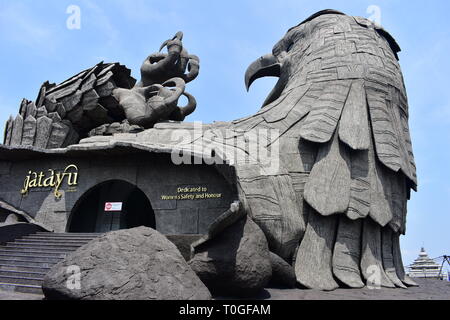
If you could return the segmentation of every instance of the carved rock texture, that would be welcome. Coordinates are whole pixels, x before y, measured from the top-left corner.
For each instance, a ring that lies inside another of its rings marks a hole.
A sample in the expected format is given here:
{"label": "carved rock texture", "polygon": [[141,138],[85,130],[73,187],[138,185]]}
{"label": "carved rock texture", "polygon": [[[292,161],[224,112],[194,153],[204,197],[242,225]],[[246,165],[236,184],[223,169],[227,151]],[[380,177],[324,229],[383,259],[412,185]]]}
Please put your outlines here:
{"label": "carved rock texture", "polygon": [[273,286],[291,288],[295,288],[296,284],[296,278],[294,268],[283,259],[277,255],[270,251],[270,258],[272,269],[272,276],[269,284]]}
{"label": "carved rock texture", "polygon": [[270,257],[267,242],[263,233],[257,225],[247,216],[221,231],[218,235],[194,247],[194,257],[189,261],[189,265],[212,292],[217,295],[250,296],[256,293],[267,285],[272,275],[272,270]]}
{"label": "carved rock texture", "polygon": [[336,240],[333,253],[333,273],[335,277],[348,287],[353,288],[360,288],[365,287],[361,277],[359,263],[360,265],[361,253],[361,243],[362,225],[361,220],[352,221],[342,215],[339,220],[339,225],[337,231]]}
{"label": "carved rock texture", "polygon": [[338,283],[334,279],[332,270],[333,256],[333,248],[337,222],[337,217],[326,217],[316,214],[312,214],[309,219],[308,225],[303,239],[299,247],[295,262],[295,272],[299,283],[307,288],[324,290],[328,291],[333,290],[339,287]]}
{"label": "carved rock texture", "polygon": [[[187,264],[178,250],[168,239],[155,230],[144,227],[110,232],[90,242],[71,254],[51,269],[44,279],[43,290],[46,297],[50,299],[114,300],[205,300],[211,298],[209,291]],[[68,272],[68,267],[73,265],[80,267],[80,289],[68,289],[67,284],[74,272]]]}
{"label": "carved rock texture", "polygon": [[14,146],[32,146],[43,149],[50,148],[61,148],[78,142],[80,138],[87,136],[89,130],[106,123],[124,120],[124,113],[119,107],[118,102],[112,95],[112,91],[116,88],[132,88],[136,80],[130,76],[130,70],[118,63],[106,63],[101,62],[93,67],[84,71],[57,85],[45,82],[42,86],[35,102],[23,100],[18,114],[15,119],[11,118],[7,121],[4,144]]}

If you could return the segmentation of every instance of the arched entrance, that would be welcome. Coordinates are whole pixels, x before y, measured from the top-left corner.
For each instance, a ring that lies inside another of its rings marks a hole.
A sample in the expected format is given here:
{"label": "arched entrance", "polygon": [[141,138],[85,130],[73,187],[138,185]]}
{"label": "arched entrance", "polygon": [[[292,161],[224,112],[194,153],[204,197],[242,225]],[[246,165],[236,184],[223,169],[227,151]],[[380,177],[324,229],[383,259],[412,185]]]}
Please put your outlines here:
{"label": "arched entrance", "polygon": [[[82,195],[73,208],[70,217],[66,230],[69,232],[104,232],[141,226],[145,226],[155,228],[155,216],[149,200],[143,192],[133,184],[120,180],[111,180],[100,184],[92,188]],[[122,207],[120,211],[108,211],[104,208],[106,203],[121,203]]]}

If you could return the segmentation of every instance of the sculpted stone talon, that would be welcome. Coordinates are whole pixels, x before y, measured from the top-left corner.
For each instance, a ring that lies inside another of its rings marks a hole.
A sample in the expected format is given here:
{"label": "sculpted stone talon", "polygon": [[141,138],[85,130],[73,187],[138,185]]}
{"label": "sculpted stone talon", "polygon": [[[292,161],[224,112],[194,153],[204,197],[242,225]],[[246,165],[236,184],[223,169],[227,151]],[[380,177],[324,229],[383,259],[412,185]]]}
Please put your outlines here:
{"label": "sculpted stone talon", "polygon": [[196,101],[194,97],[185,91],[183,94],[188,100],[188,102],[186,106],[182,107],[177,107],[172,113],[169,117],[169,120],[180,121],[184,121],[185,117],[186,117],[195,111],[196,107]]}
{"label": "sculpted stone talon", "polygon": [[[183,33],[179,31],[171,40],[167,40],[160,46],[160,51],[166,47],[169,53],[156,52],[147,57],[141,68],[141,80],[131,89],[118,88],[113,91],[113,97],[117,100],[120,107],[123,111],[130,124],[150,128],[159,121],[169,120],[182,121],[196,109],[196,101],[193,96],[185,92],[185,87],[187,83],[193,80],[198,76],[199,70],[199,58],[195,55],[189,55],[182,45]],[[181,95],[185,95],[189,101],[185,107],[177,107],[178,101]]]}
{"label": "sculpted stone talon", "polygon": [[[191,81],[197,77],[199,69],[199,59],[194,55],[190,55],[182,45],[183,33],[179,31],[172,39],[164,41],[159,51],[167,47],[167,53],[158,52],[151,55],[146,59],[141,67],[141,81],[136,85],[140,87],[145,87],[157,83],[161,84],[170,78],[179,77],[183,79],[186,83]],[[187,68],[188,74],[185,74]]]}
{"label": "sculpted stone talon", "polygon": [[180,31],[175,34],[175,35],[172,39],[164,41],[159,50],[160,51],[165,47],[167,46],[168,47],[170,43],[177,41],[181,44],[181,42],[183,38],[183,33]]}
{"label": "sculpted stone talon", "polygon": [[193,80],[198,76],[199,72],[199,65],[200,61],[198,57],[194,55],[189,55],[189,59],[187,67],[188,69],[188,74],[184,75],[183,79],[184,79],[186,83],[187,83]]}
{"label": "sculpted stone talon", "polygon": [[[157,84],[142,88],[138,87],[131,89],[118,89],[114,90],[113,95],[122,107],[130,124],[141,126],[145,128],[150,128],[159,120],[173,120],[182,121],[184,118],[195,110],[196,103],[194,98],[189,94],[185,93],[185,83],[183,79],[179,78],[173,78],[166,81],[161,85]],[[179,98],[183,93],[188,99],[188,104],[180,109],[177,105]]]}

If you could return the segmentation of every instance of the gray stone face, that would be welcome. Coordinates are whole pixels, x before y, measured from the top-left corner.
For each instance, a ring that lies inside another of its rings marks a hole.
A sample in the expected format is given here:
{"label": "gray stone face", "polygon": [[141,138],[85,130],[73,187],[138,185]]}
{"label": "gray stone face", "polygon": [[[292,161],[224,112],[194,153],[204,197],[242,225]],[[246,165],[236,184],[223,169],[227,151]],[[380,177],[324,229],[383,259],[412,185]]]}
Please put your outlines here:
{"label": "gray stone face", "polygon": [[361,253],[360,242],[362,230],[362,225],[361,220],[353,221],[345,217],[340,217],[333,254],[333,273],[335,277],[350,288],[361,288],[365,286],[361,278],[359,264],[361,257]]}
{"label": "gray stone face", "polygon": [[305,186],[305,198],[306,202],[323,215],[327,216],[346,211],[349,205],[351,180],[349,164],[350,160],[348,150],[338,140],[337,133],[331,142],[320,147],[315,164],[311,172],[308,180]]}
{"label": "gray stone face", "polygon": [[5,127],[4,140],[4,144],[6,145],[10,145],[11,143],[11,138],[13,126],[14,120],[11,115],[10,117],[6,123]]}
{"label": "gray stone face", "polygon": [[26,111],[26,116],[24,118],[30,117],[30,116],[34,118],[36,117],[37,110],[36,106],[34,102],[30,102],[27,106]]}
{"label": "gray stone face", "polygon": [[15,119],[13,123],[13,127],[10,142],[11,146],[18,146],[21,144],[23,131],[23,117],[19,114],[18,114]]}
{"label": "gray stone face", "polygon": [[46,116],[43,116],[37,120],[37,127],[35,145],[38,148],[45,149],[47,146],[48,141],[52,127],[52,120]]}
{"label": "gray stone face", "polygon": [[296,284],[296,278],[294,268],[290,265],[284,260],[280,257],[272,252],[270,252],[270,259],[272,270],[272,276],[269,284],[273,286],[291,288],[295,288]]}
{"label": "gray stone face", "polygon": [[[69,255],[66,259],[54,266],[46,276],[44,280],[43,289],[45,296],[50,299],[117,300],[207,300],[211,298],[209,291],[187,264],[178,250],[169,240],[155,230],[143,227],[118,231],[106,234],[90,242]],[[67,283],[71,281],[69,277],[74,274],[67,271],[69,266],[78,266],[80,270],[81,289],[68,289]]]}
{"label": "gray stone face", "polygon": [[[193,244],[194,248],[194,257],[188,262],[191,267],[211,291],[214,295],[251,296],[266,286],[270,279],[272,274],[272,270],[267,242],[263,233],[255,223],[248,217],[239,220],[223,230],[218,234],[204,242],[201,241],[197,244]],[[227,221],[221,219],[223,224]]]}
{"label": "gray stone face", "polygon": [[[377,280],[382,287],[392,288],[396,287],[387,275],[383,265],[382,252],[381,227],[371,220],[367,219],[364,222],[362,236],[363,239],[362,244],[361,269],[363,277],[366,281],[368,285],[377,286]],[[373,277],[374,272],[379,275],[379,279]]]}
{"label": "gray stone face", "polygon": [[291,260],[293,252],[296,248],[305,231],[305,223],[303,213],[303,208],[300,204],[293,184],[293,180],[290,175],[266,175],[256,166],[245,165],[236,167],[241,187],[252,214],[252,218],[260,227],[264,231],[269,243],[270,250],[287,260]]}
{"label": "gray stone face", "polygon": [[396,287],[406,288],[405,284],[398,278],[395,267],[394,262],[392,245],[393,241],[392,237],[393,231],[391,228],[382,228],[382,246],[383,266],[388,277]]}
{"label": "gray stone face", "polygon": [[25,119],[23,129],[22,143],[20,144],[25,145],[32,146],[34,142],[36,131],[36,119],[31,115],[30,115]]}
{"label": "gray stone face", "polygon": [[307,288],[324,290],[329,291],[333,290],[339,287],[338,283],[334,280],[333,273],[331,268],[333,260],[332,253],[336,230],[337,221],[337,217],[324,217],[312,211],[309,217],[308,225],[303,239],[298,249],[294,264],[296,277],[298,283]]}
{"label": "gray stone face", "polygon": [[57,148],[62,147],[63,144],[70,130],[69,126],[62,122],[54,122],[52,125],[51,133],[48,142],[47,147],[50,148]]}

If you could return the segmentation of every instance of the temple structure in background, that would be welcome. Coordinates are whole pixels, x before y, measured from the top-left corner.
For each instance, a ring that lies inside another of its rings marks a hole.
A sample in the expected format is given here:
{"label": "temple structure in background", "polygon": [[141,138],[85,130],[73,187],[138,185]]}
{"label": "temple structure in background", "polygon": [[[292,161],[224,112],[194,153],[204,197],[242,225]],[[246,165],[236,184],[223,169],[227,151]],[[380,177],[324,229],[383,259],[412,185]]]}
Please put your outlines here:
{"label": "temple structure in background", "polygon": [[436,263],[433,259],[430,258],[424,248],[422,247],[418,257],[409,268],[409,276],[419,278],[440,278],[440,265]]}

